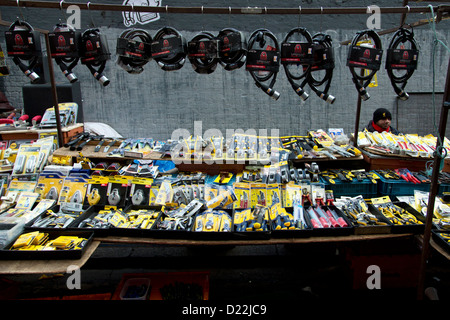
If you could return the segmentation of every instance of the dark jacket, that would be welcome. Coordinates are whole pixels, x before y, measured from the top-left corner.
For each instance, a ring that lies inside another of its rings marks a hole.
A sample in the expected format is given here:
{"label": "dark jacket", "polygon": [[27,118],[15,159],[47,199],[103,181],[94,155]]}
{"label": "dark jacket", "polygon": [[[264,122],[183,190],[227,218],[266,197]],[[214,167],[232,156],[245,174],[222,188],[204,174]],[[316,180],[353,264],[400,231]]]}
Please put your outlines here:
{"label": "dark jacket", "polygon": [[[366,127],[367,131],[372,132],[378,131],[374,128],[373,124],[373,120],[370,120],[370,121]],[[395,135],[397,135],[401,133],[396,129],[394,127],[390,126],[389,131],[390,132]]]}

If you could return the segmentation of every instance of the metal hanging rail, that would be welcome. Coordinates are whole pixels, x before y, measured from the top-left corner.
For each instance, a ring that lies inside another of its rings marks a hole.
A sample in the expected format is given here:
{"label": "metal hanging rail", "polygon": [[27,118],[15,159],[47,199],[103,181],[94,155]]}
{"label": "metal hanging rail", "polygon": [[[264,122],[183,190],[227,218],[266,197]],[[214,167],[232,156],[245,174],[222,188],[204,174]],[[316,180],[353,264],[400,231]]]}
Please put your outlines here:
{"label": "metal hanging rail", "polygon": [[[19,6],[33,8],[65,9],[72,5],[78,6],[82,10],[119,11],[127,11],[165,13],[194,14],[259,14],[282,15],[317,14],[330,14],[334,15],[341,14],[367,14],[370,7],[329,7],[303,8],[300,6],[292,8],[260,7],[207,7],[203,6],[189,7],[165,6],[158,7],[156,6],[144,6],[122,5],[86,2],[88,3],[57,1],[16,0],[15,0],[0,0],[0,6]],[[432,11],[429,6],[417,6],[413,7],[380,7],[380,13],[405,14],[412,13],[424,13]],[[434,12],[439,12],[443,7],[446,12],[450,11],[448,6],[439,5],[433,7]]]}

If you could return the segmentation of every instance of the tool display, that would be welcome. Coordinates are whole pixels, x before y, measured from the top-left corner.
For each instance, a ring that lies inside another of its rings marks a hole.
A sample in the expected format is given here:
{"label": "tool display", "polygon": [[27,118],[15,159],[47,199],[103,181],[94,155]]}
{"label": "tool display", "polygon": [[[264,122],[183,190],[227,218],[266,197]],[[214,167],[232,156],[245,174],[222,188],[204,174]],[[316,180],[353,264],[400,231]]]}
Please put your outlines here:
{"label": "tool display", "polygon": [[414,38],[414,34],[412,30],[411,31],[401,27],[393,36],[387,49],[386,68],[390,80],[395,92],[401,100],[406,100],[410,97],[405,90],[406,84],[417,68],[418,59],[419,53],[417,44]]}
{"label": "tool display", "polygon": [[138,74],[143,72],[143,68],[152,58],[151,48],[152,38],[148,32],[142,29],[129,29],[122,32],[117,40],[116,51],[118,57],[116,63],[127,72],[131,74]]}
{"label": "tool display", "polygon": [[34,69],[38,64],[40,57],[42,57],[40,35],[27,21],[17,20],[12,23],[7,31],[5,31],[5,37],[8,56],[12,57],[13,61],[26,76],[30,79],[33,84],[40,80],[40,76],[36,73]]}
{"label": "tool display", "polygon": [[185,64],[187,53],[187,42],[181,33],[174,28],[166,26],[157,31],[155,35],[151,46],[152,56],[162,70],[167,71],[173,71],[181,69]]}
{"label": "tool display", "polygon": [[106,63],[110,58],[111,53],[110,53],[107,40],[105,35],[101,34],[100,30],[96,28],[91,28],[93,29],[88,29],[83,32],[81,38],[81,48],[80,53],[81,59],[81,63],[85,65],[89,70],[94,77],[94,78],[98,80],[102,86],[106,86],[111,82],[103,73],[106,67]]}
{"label": "tool display", "polygon": [[280,47],[277,39],[275,35],[267,29],[262,28],[254,31],[250,36],[248,42],[248,48],[246,65],[246,69],[251,75],[257,87],[258,87],[269,96],[275,100],[278,100],[280,93],[274,90],[273,88],[276,82],[278,71],[279,73],[280,61]]}
{"label": "tool display", "polygon": [[[348,51],[347,64],[352,75],[352,79],[359,94],[362,100],[368,100],[370,96],[366,89],[379,69],[380,69],[383,51],[382,48],[382,43],[380,38],[376,31],[369,29],[363,31],[357,32],[352,41]],[[369,70],[367,75],[362,74],[362,70]],[[356,69],[361,70],[359,75]]]}
{"label": "tool display", "polygon": [[78,79],[72,70],[76,67],[80,59],[81,37],[81,33],[71,26],[64,23],[57,23],[52,32],[48,35],[49,37],[51,54],[61,71],[70,83],[75,83]]}

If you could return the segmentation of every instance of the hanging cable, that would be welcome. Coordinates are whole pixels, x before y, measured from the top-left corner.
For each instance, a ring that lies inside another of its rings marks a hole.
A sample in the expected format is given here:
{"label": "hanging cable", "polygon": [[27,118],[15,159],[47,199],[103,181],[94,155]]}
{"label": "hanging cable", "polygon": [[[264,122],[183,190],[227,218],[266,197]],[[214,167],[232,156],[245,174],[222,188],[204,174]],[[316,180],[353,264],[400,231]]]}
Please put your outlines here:
{"label": "hanging cable", "polygon": [[225,70],[230,71],[241,68],[245,64],[246,60],[247,48],[247,43],[245,35],[242,32],[232,28],[225,28],[220,31],[217,37],[219,40],[220,49],[219,50],[219,63],[223,66]]}
{"label": "hanging cable", "polygon": [[35,32],[31,25],[25,21],[17,20],[10,25],[9,30],[5,32],[5,36],[8,56],[12,57],[13,61],[27,77],[29,77],[32,83],[37,83],[40,79],[39,75],[33,70],[37,65],[41,54],[40,39],[40,35],[36,30]]}
{"label": "hanging cable", "polygon": [[[370,98],[370,96],[366,90],[367,87],[376,73],[380,68],[382,56],[382,44],[379,35],[373,30],[365,30],[357,33],[353,39],[348,53],[347,64],[353,77],[352,79],[359,94],[362,100],[366,100]],[[369,70],[368,74],[359,74],[356,72],[355,68]]]}
{"label": "hanging cable", "polygon": [[162,70],[167,71],[173,71],[181,69],[185,64],[187,52],[187,42],[180,32],[171,27],[165,27],[157,31],[151,46],[152,56]]}
{"label": "hanging cable", "polygon": [[[330,36],[322,33],[318,33],[312,37],[313,43],[314,43],[313,47],[314,59],[308,79],[308,83],[311,88],[318,96],[329,104],[333,104],[336,98],[328,93],[331,83],[333,74],[333,70],[335,66],[334,61],[334,54],[332,46],[332,40]],[[319,80],[314,77],[314,74],[321,70],[325,70],[323,78]],[[325,85],[323,91],[317,88],[323,85]]]}
{"label": "hanging cable", "polygon": [[[309,94],[304,91],[304,88],[308,82],[313,60],[313,47],[312,49],[313,42],[311,34],[304,28],[299,27],[291,30],[285,37],[281,45],[281,62],[284,68],[286,76],[293,89],[300,97],[303,101],[309,98]],[[303,80],[300,84],[297,82]]]}
{"label": "hanging cable", "polygon": [[280,64],[280,47],[277,39],[273,33],[266,29],[262,28],[254,31],[249,38],[248,43],[248,48],[246,66],[246,70],[249,71],[257,86],[276,101],[281,94],[273,89],[275,84]]}
{"label": "hanging cable", "polygon": [[[418,56],[419,54],[417,44],[414,38],[414,34],[412,30],[410,31],[404,28],[400,28],[394,35],[387,50],[386,67],[387,72],[395,92],[401,100],[406,100],[410,97],[404,90],[409,79],[413,74],[417,67]],[[400,74],[396,74],[398,70]]]}
{"label": "hanging cable", "polygon": [[130,29],[122,32],[122,33],[117,40],[116,54],[118,55],[116,63],[130,74],[138,74],[144,71],[143,67],[152,59],[151,48],[152,38],[148,32],[142,29]]}
{"label": "hanging cable", "polygon": [[218,56],[218,40],[213,34],[204,31],[197,34],[192,40],[188,42],[188,57],[191,64],[195,72],[202,74],[209,74],[215,71],[216,68],[219,61]]}
{"label": "hanging cable", "polygon": [[79,61],[79,50],[81,46],[81,34],[71,26],[64,23],[60,23],[55,25],[52,33],[49,33],[50,47],[52,56],[62,72],[69,81],[71,83],[75,83],[78,79],[72,70],[75,68]]}
{"label": "hanging cable", "polygon": [[107,43],[106,37],[100,33],[99,29],[94,28],[92,29],[88,29],[83,32],[81,40],[82,44],[81,63],[86,65],[92,74],[103,86],[107,86],[111,81],[105,76],[103,74],[104,68],[105,70],[107,60],[110,58],[110,54]]}

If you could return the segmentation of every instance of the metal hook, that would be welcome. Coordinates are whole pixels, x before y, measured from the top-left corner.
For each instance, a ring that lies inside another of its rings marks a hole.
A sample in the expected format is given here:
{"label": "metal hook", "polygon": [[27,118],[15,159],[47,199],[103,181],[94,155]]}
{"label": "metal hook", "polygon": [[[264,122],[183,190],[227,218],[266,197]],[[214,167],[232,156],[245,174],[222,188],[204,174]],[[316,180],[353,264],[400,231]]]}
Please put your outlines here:
{"label": "metal hook", "polygon": [[301,12],[302,10],[301,6],[299,6],[299,10],[298,23],[298,27],[300,27]]}
{"label": "metal hook", "polygon": [[90,2],[91,4],[90,0],[88,3],[87,1],[87,7],[88,11],[92,26],[95,28],[96,27],[91,14],[90,7]]}
{"label": "metal hook", "polygon": [[60,8],[60,12],[61,11],[65,21],[66,21],[67,24],[67,17],[64,10],[63,9],[62,4],[63,6],[64,0],[61,0],[59,4]]}
{"label": "metal hook", "polygon": [[23,21],[25,21],[23,14],[20,7],[20,0],[17,0],[17,6],[19,10],[19,12],[21,16]]}
{"label": "metal hook", "polygon": [[320,32],[322,32],[323,20],[323,8],[321,5],[321,11],[320,26]]}
{"label": "metal hook", "polygon": [[264,19],[264,28],[266,28],[266,19],[267,11],[267,7],[264,7],[265,12]]}

